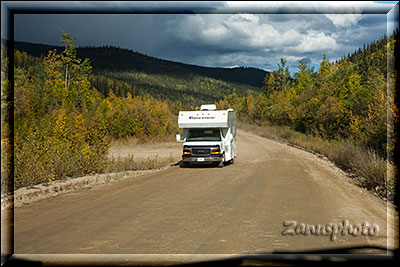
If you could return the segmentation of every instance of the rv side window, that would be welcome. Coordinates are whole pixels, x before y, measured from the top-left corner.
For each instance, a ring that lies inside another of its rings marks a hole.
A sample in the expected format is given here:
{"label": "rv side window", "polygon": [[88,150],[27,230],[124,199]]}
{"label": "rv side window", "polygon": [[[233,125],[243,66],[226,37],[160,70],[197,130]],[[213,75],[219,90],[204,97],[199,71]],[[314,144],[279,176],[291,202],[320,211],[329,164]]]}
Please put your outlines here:
{"label": "rv side window", "polygon": [[221,141],[221,134],[219,129],[190,129],[186,141]]}

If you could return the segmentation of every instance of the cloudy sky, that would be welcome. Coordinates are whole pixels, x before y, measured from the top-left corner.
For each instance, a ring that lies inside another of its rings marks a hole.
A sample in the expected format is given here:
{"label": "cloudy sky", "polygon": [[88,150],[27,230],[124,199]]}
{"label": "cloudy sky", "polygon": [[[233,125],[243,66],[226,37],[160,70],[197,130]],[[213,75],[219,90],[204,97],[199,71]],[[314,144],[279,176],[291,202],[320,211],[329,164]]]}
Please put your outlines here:
{"label": "cloudy sky", "polygon": [[[324,54],[333,61],[383,36],[392,26],[386,13],[394,7],[396,2],[284,2],[201,2],[171,2],[167,4],[160,2],[147,3],[117,2],[101,2],[96,5],[86,2],[76,2],[65,7],[65,2],[57,2],[56,10],[60,8],[66,13],[73,6],[93,14],[53,14],[48,9],[46,14],[15,14],[14,33],[15,40],[47,44],[59,44],[60,33],[63,29],[75,36],[79,46],[93,46],[110,45],[129,49],[155,57],[192,64],[214,67],[242,66],[255,67],[267,70],[274,70],[279,62],[281,57],[285,57],[294,71],[300,60],[304,60],[317,67]],[[51,6],[52,2],[41,2],[42,7]],[[136,9],[141,5],[147,5],[145,11]],[[108,14],[107,10],[116,13],[122,12],[126,14]],[[94,14],[98,9],[103,14]],[[138,14],[151,12],[159,14]]]}

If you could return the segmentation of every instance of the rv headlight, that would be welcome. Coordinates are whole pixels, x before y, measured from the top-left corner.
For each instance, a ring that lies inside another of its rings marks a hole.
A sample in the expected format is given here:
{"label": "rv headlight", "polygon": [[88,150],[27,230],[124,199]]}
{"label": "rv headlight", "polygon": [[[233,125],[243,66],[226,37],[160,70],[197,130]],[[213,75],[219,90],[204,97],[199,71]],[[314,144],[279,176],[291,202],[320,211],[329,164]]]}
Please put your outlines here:
{"label": "rv headlight", "polygon": [[214,146],[216,147],[212,147],[211,150],[211,155],[220,155],[221,153],[220,147],[218,146]]}
{"label": "rv headlight", "polygon": [[191,155],[191,151],[189,147],[185,146],[183,148],[183,154],[186,155]]}

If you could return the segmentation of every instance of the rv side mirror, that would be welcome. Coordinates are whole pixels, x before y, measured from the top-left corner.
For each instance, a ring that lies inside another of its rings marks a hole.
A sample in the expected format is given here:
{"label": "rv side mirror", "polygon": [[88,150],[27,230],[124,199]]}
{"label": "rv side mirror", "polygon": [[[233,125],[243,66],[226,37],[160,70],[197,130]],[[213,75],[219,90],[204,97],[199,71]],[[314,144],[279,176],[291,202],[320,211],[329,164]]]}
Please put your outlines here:
{"label": "rv side mirror", "polygon": [[180,139],[180,134],[176,134],[176,141],[178,142],[182,142],[184,141]]}

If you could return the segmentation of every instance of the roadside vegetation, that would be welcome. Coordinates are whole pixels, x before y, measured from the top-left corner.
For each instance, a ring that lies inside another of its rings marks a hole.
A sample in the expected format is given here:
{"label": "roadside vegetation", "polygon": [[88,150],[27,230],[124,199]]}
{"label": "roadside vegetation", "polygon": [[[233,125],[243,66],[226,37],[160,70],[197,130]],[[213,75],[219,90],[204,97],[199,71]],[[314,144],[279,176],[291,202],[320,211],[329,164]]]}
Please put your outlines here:
{"label": "roadside vegetation", "polygon": [[266,137],[285,141],[298,146],[325,156],[339,167],[353,173],[362,178],[361,186],[378,191],[382,195],[393,196],[395,184],[395,175],[397,171],[394,160],[394,147],[396,135],[393,127],[399,123],[399,113],[394,101],[394,88],[388,91],[388,84],[393,85],[397,76],[394,67],[387,64],[387,59],[393,59],[395,51],[396,40],[398,32],[389,38],[385,37],[332,64],[324,57],[317,71],[301,62],[299,66],[299,71],[291,77],[284,57],[276,71],[266,77],[262,93],[256,94],[249,94],[243,98],[233,94],[227,96],[217,104],[219,108],[233,108],[237,111],[241,120],[247,123],[245,127],[253,130]]}
{"label": "roadside vegetation", "polygon": [[119,170],[155,168],[165,163],[154,160],[144,163],[135,163],[126,159],[117,160],[106,158],[111,140],[134,137],[143,141],[151,140],[159,136],[172,136],[177,131],[177,127],[168,104],[164,101],[158,100],[149,95],[139,96],[117,96],[110,90],[108,97],[103,97],[90,83],[91,68],[89,59],[84,60],[76,58],[76,48],[73,37],[64,32],[61,40],[64,45],[64,51],[49,50],[48,56],[43,59],[31,57],[24,53],[15,52],[14,85],[14,187],[28,186],[63,178],[82,176],[88,174]]}
{"label": "roadside vegetation", "polygon": [[131,154],[127,157],[112,157],[108,159],[103,167],[102,172],[105,173],[111,173],[128,171],[135,170],[146,170],[159,169],[167,166],[171,164],[175,160],[173,156],[165,157],[156,157],[150,158],[150,157],[143,159],[135,159]]}

